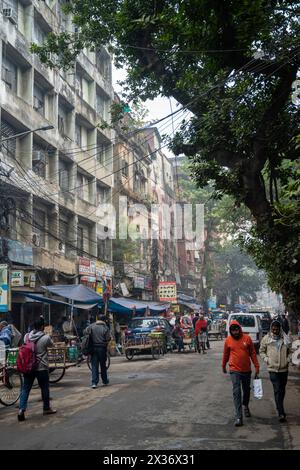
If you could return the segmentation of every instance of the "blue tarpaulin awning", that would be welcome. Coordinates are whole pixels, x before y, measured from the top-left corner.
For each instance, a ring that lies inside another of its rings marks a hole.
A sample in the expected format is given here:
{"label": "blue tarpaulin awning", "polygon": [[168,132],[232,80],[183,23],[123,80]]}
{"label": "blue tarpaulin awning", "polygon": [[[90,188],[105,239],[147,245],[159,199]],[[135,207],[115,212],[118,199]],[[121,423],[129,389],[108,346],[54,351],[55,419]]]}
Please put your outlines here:
{"label": "blue tarpaulin awning", "polygon": [[150,311],[150,313],[154,314],[158,314],[163,312],[169,309],[170,304],[162,304],[155,302],[147,301],[143,301],[135,299],[124,298],[122,297],[118,298],[112,297],[109,301],[109,309],[113,312],[119,313],[128,314],[132,313],[135,307],[136,314],[144,315],[148,307]]}
{"label": "blue tarpaulin awning", "polygon": [[93,290],[81,284],[74,284],[72,285],[65,285],[45,286],[41,286],[45,289],[53,294],[58,296],[63,297],[76,302],[80,302],[90,304],[97,304],[103,302],[103,300],[101,296]]}
{"label": "blue tarpaulin awning", "polygon": [[[66,302],[51,298],[46,297],[42,295],[27,293],[26,294],[26,298],[33,301],[46,303],[51,304],[58,304],[70,306],[70,304]],[[76,308],[85,309],[90,309],[99,304],[97,303],[93,304],[79,303],[74,303],[74,307]]]}

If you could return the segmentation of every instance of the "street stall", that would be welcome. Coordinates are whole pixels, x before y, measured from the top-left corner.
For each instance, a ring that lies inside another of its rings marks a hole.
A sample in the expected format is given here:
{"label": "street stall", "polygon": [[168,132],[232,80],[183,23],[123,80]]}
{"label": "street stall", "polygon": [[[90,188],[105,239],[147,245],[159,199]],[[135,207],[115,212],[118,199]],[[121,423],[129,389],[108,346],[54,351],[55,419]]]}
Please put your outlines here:
{"label": "street stall", "polygon": [[45,330],[52,338],[55,346],[48,349],[49,365],[50,383],[55,383],[61,380],[65,373],[66,369],[79,365],[85,359],[81,352],[81,343],[74,320],[74,309],[90,309],[97,305],[102,305],[103,301],[101,296],[91,289],[85,286],[77,285],[67,285],[43,286],[44,289],[54,295],[65,298],[68,302],[49,297],[32,294],[27,294],[27,296],[35,300],[47,303],[51,305],[57,303],[67,305],[71,310],[71,323],[74,327],[75,335],[68,336],[67,343],[61,340],[61,335],[55,334],[51,325],[51,317],[49,313],[49,325]]}

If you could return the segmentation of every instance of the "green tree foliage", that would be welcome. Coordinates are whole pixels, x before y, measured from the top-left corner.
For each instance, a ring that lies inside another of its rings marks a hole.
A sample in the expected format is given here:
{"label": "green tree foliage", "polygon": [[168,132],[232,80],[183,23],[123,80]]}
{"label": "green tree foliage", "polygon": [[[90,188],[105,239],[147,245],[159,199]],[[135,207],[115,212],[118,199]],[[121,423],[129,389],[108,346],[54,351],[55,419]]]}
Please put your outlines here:
{"label": "green tree foliage", "polygon": [[[172,96],[194,115],[175,136],[172,146],[176,154],[183,153],[190,157],[193,163],[193,175],[201,187],[212,181],[215,188],[223,194],[231,195],[238,204],[243,204],[250,210],[253,224],[252,233],[243,241],[260,266],[266,270],[271,287],[282,292],[288,306],[299,311],[300,304],[298,275],[300,271],[299,250],[299,224],[291,226],[283,222],[280,203],[288,208],[294,180],[291,171],[288,189],[284,184],[283,160],[288,160],[294,164],[299,152],[293,138],[299,131],[299,109],[292,98],[292,90],[300,64],[299,45],[300,24],[298,20],[300,6],[298,1],[280,0],[149,0],[73,0],[66,3],[66,11],[72,14],[80,33],[78,37],[66,32],[59,36],[51,33],[46,46],[55,53],[58,65],[67,66],[85,46],[96,49],[110,43],[117,65],[128,68],[128,77],[124,89],[130,98],[153,98],[159,94]],[[34,46],[33,50],[46,62],[45,49]]]}

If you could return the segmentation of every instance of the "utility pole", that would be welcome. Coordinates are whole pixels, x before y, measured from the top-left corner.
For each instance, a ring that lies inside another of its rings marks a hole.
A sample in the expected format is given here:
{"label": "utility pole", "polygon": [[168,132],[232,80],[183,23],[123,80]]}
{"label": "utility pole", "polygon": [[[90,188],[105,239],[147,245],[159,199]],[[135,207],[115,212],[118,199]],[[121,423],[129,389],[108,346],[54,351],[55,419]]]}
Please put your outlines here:
{"label": "utility pole", "polygon": [[152,287],[153,289],[153,300],[159,300],[158,297],[158,271],[159,267],[158,254],[158,240],[153,238],[152,243],[151,264]]}

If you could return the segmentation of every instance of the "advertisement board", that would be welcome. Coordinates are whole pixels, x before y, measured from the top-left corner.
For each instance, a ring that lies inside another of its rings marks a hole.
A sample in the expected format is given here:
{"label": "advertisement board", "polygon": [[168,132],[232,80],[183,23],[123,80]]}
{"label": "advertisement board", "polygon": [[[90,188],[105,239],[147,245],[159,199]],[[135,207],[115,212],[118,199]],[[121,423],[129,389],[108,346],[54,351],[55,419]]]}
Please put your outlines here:
{"label": "advertisement board", "polygon": [[8,275],[8,265],[4,264],[0,264],[0,312],[8,312],[9,308],[9,294]]}
{"label": "advertisement board", "polygon": [[167,301],[175,303],[177,302],[177,291],[176,282],[170,282],[164,281],[159,283],[158,288],[159,300],[162,301]]}
{"label": "advertisement board", "polygon": [[24,271],[22,270],[17,270],[19,271],[14,270],[12,271],[11,272],[11,286],[14,287],[24,287]]}

